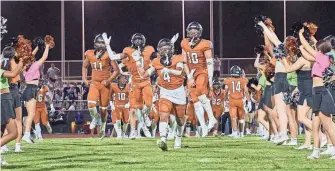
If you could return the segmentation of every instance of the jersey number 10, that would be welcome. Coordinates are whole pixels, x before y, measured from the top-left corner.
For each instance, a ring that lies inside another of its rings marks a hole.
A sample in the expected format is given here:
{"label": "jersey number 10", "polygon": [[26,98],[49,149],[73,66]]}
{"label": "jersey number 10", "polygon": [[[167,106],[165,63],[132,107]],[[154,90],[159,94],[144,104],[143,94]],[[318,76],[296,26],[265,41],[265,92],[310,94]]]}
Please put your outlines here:
{"label": "jersey number 10", "polygon": [[187,52],[187,55],[189,59],[189,62],[193,64],[198,64],[199,63],[198,54],[194,52],[190,53],[191,52]]}
{"label": "jersey number 10", "polygon": [[102,71],[102,63],[100,62],[95,62],[93,63],[94,69],[95,71],[99,70]]}
{"label": "jersey number 10", "polygon": [[234,81],[230,82],[232,83],[232,88],[233,94],[235,91],[240,92],[241,90],[241,86],[240,81],[237,81],[236,86]]}
{"label": "jersey number 10", "polygon": [[118,96],[119,100],[126,100],[126,96],[125,93],[118,93]]}

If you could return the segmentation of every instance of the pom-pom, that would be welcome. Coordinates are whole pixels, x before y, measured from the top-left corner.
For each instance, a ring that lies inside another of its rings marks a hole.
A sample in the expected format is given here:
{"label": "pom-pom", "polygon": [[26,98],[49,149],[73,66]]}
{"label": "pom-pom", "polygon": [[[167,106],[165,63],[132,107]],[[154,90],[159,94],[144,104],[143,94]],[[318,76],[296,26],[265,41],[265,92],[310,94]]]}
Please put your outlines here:
{"label": "pom-pom", "polygon": [[23,60],[27,63],[31,63],[35,60],[33,55],[32,54],[32,49],[31,45],[32,45],[31,41],[26,39],[21,35],[19,35],[18,38],[18,42],[16,48],[17,58],[19,59],[23,58]]}
{"label": "pom-pom", "polygon": [[44,49],[45,45],[45,44],[44,40],[40,37],[36,37],[33,41],[33,46],[36,47],[36,46],[40,49]]}
{"label": "pom-pom", "polygon": [[254,48],[254,52],[257,54],[260,54],[264,52],[264,46],[262,45],[258,45]]}
{"label": "pom-pom", "polygon": [[44,39],[45,43],[45,44],[49,44],[49,48],[51,49],[54,48],[55,44],[54,39],[52,36],[48,35],[46,35]]}
{"label": "pom-pom", "polygon": [[274,56],[275,56],[277,60],[283,58],[284,58],[288,55],[287,54],[285,50],[285,44],[281,43],[283,44],[280,44],[277,48],[276,46],[273,50]]}
{"label": "pom-pom", "polygon": [[254,25],[256,26],[254,26],[256,30],[256,34],[261,37],[265,36],[263,34],[264,29],[263,31],[263,29],[260,25],[256,24]]}
{"label": "pom-pom", "polygon": [[247,84],[248,89],[253,90],[254,92],[255,89],[251,87],[251,84],[254,84],[256,87],[258,85],[258,81],[257,78],[253,78],[249,79],[249,80]]}
{"label": "pom-pom", "polygon": [[296,55],[298,51],[297,40],[295,37],[291,36],[290,36],[286,38],[285,41],[285,49],[288,55],[292,57]]}
{"label": "pom-pom", "polygon": [[257,15],[254,19],[255,24],[259,24],[257,23],[261,21],[264,22],[267,18],[267,17],[263,15]]}
{"label": "pom-pom", "polygon": [[4,35],[4,34],[8,33],[7,28],[7,23],[6,25],[7,19],[1,16],[0,23],[0,31],[1,37],[0,35],[0,39],[1,41],[3,37]]}
{"label": "pom-pom", "polygon": [[18,42],[18,37],[11,37],[9,40],[9,42],[6,46],[16,47]]}
{"label": "pom-pom", "polygon": [[316,34],[318,27],[317,25],[311,22],[307,22],[309,23],[305,23],[307,24],[305,25],[308,29],[310,33],[310,36],[314,36]]}

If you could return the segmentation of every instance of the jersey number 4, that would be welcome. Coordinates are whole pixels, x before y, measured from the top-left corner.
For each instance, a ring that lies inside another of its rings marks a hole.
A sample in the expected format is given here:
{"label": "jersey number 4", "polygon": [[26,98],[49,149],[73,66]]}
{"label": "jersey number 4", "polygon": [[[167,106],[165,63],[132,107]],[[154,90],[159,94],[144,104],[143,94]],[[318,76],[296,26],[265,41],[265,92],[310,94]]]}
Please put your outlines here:
{"label": "jersey number 4", "polygon": [[232,89],[233,93],[237,91],[237,92],[241,92],[241,85],[240,81],[237,81],[235,86],[235,82],[234,81],[230,82],[232,83]]}
{"label": "jersey number 4", "polygon": [[198,54],[194,52],[191,53],[187,52],[187,55],[189,59],[189,62],[193,64],[198,64],[199,63]]}
{"label": "jersey number 4", "polygon": [[93,63],[94,69],[95,71],[99,70],[102,71],[102,63],[100,62],[95,62]]}
{"label": "jersey number 4", "polygon": [[168,82],[172,82],[171,81],[170,77],[168,73],[164,73],[163,76],[163,80]]}

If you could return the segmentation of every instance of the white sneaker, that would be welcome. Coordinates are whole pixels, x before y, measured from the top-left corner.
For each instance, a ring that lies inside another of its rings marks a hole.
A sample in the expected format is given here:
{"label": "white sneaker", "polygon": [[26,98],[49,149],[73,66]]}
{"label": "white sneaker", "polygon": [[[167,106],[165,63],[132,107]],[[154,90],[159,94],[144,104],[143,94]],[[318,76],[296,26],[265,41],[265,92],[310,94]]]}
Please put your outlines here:
{"label": "white sneaker", "polygon": [[34,141],[30,138],[32,137],[28,136],[24,135],[22,138],[22,140],[23,140],[28,143],[30,144],[34,144]]}
{"label": "white sneaker", "polygon": [[316,151],[313,151],[312,154],[307,157],[309,159],[319,159],[320,157],[320,153]]}
{"label": "white sneaker", "polygon": [[90,127],[88,128],[93,129],[96,127],[97,122],[95,118],[94,116],[90,124]]}
{"label": "white sneaker", "polygon": [[175,139],[175,141],[174,148],[177,149],[181,148],[181,140],[182,138],[177,136]]}
{"label": "white sneaker", "polygon": [[218,135],[217,131],[214,131],[213,134],[214,137],[218,137]]}
{"label": "white sneaker", "polygon": [[13,152],[19,153],[24,152],[21,147],[15,148],[15,151]]}
{"label": "white sneaker", "polygon": [[46,126],[47,130],[49,134],[52,134],[52,130],[51,126]]}
{"label": "white sneaker", "polygon": [[288,146],[297,146],[298,145],[297,141],[289,141],[291,142],[284,141],[287,143],[281,145]]}
{"label": "white sneaker", "polygon": [[8,145],[5,145],[1,147],[1,153],[5,153],[11,150],[10,149],[8,146]]}
{"label": "white sneaker", "polygon": [[251,135],[250,129],[246,129],[246,135]]}
{"label": "white sneaker", "polygon": [[302,150],[306,149],[311,150],[313,149],[313,146],[311,145],[306,145],[304,144],[294,149],[298,150]]}
{"label": "white sneaker", "polygon": [[204,126],[202,129],[202,136],[200,137],[204,137],[203,138],[208,136],[208,129],[209,127]]}
{"label": "white sneaker", "polygon": [[332,148],[326,148],[328,149],[320,153],[320,155],[331,155],[333,152],[334,150],[335,152],[334,147],[330,147]]}
{"label": "white sneaker", "polygon": [[286,135],[282,136],[279,136],[278,140],[277,138],[276,141],[274,141],[275,144],[280,145],[284,143],[284,142],[288,140],[288,136]]}
{"label": "white sneaker", "polygon": [[6,165],[10,165],[5,161],[3,156],[1,156],[0,161],[0,165],[2,166]]}
{"label": "white sneaker", "polygon": [[215,125],[217,123],[216,119],[211,119],[213,120],[210,120],[208,124],[207,129],[208,132],[211,131],[211,130]]}
{"label": "white sneaker", "polygon": [[133,129],[132,131],[130,131],[129,139],[133,140],[136,139],[135,132]]}
{"label": "white sneaker", "polygon": [[199,132],[197,131],[196,130],[196,135],[195,136],[199,138],[200,136]]}

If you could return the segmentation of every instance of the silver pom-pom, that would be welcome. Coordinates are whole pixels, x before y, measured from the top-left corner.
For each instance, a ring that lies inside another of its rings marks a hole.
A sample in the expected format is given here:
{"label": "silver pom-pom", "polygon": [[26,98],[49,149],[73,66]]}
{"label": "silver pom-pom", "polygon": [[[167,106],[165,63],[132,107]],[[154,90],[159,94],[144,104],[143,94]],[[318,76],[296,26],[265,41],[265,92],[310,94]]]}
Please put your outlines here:
{"label": "silver pom-pom", "polygon": [[4,34],[8,33],[7,28],[7,24],[6,26],[7,19],[1,16],[0,31],[1,35],[0,40],[2,40],[2,39],[4,35]]}

